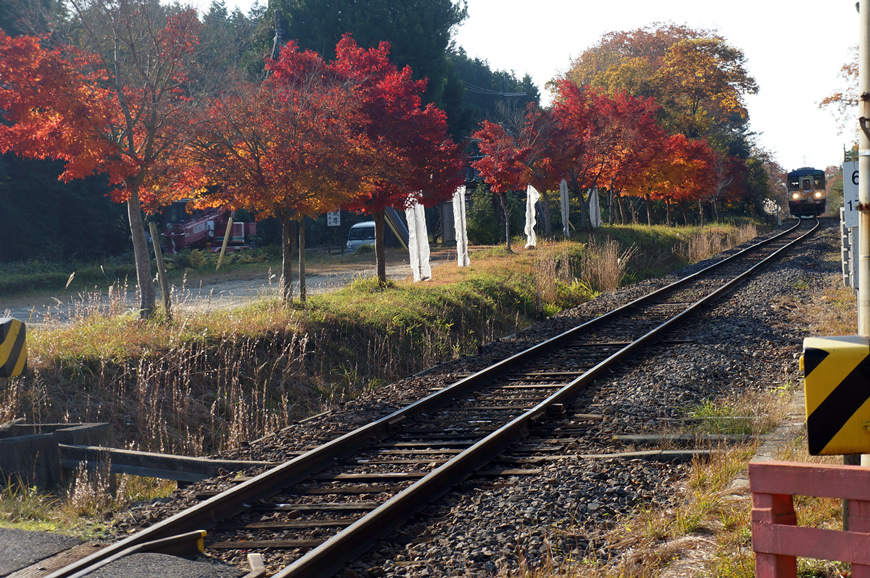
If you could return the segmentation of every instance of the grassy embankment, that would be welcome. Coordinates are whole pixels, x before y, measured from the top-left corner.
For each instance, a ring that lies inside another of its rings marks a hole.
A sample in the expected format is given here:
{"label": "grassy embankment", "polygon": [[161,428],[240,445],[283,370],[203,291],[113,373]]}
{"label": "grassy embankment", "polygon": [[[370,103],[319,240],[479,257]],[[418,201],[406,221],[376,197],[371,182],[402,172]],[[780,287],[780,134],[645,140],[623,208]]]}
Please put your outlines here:
{"label": "grassy embankment", "polygon": [[[0,423],[21,416],[32,422],[73,422],[106,421],[113,423],[117,445],[147,450],[200,455],[234,447],[358,394],[448,359],[475,352],[478,345],[521,329],[541,314],[550,315],[626,283],[668,272],[751,238],[756,230],[752,226],[697,229],[605,227],[592,238],[573,242],[541,242],[537,250],[508,253],[499,247],[472,251],[472,267],[460,269],[449,262],[434,269],[434,280],[426,283],[396,282],[382,288],[370,280],[359,279],[340,291],[310,297],[308,303],[284,307],[274,298],[264,297],[236,310],[176,314],[173,319],[138,320],[113,283],[115,299],[108,307],[80,308],[73,324],[38,327],[28,333],[30,374],[10,380],[0,392]],[[51,518],[38,512],[46,497],[9,485],[0,502],[0,523]],[[53,512],[67,511],[65,527],[76,526],[77,513],[116,507],[126,498],[113,502],[80,482]],[[166,490],[164,485],[143,489],[136,480],[125,481],[135,498]],[[258,264],[232,263],[229,275],[249,267],[269,268],[267,260]],[[185,272],[189,278],[202,273],[208,264]],[[65,283],[71,273],[61,270]]]}

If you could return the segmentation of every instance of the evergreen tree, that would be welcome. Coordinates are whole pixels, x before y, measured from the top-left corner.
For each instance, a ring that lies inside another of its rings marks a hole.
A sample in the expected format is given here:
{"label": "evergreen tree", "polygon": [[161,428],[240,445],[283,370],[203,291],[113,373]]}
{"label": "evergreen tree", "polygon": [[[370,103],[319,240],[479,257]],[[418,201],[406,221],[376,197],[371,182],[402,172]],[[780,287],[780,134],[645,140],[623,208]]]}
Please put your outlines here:
{"label": "evergreen tree", "polygon": [[453,30],[468,16],[464,0],[455,3],[451,0],[369,0],[362,2],[351,0],[278,0],[270,3],[269,21],[274,23],[273,10],[279,8],[288,21],[289,37],[296,40],[302,48],[314,50],[329,60],[333,59],[335,46],[344,34],[350,33],[359,45],[366,48],[375,47],[382,41],[390,42],[392,60],[399,67],[410,66],[416,78],[428,78],[425,100],[442,105],[449,74],[448,55]]}

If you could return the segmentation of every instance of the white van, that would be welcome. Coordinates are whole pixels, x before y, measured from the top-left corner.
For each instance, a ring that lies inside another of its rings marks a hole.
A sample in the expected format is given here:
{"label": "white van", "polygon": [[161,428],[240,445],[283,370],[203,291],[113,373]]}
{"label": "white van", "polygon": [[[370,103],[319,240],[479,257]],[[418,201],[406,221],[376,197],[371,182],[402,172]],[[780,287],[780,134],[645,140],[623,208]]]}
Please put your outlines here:
{"label": "white van", "polygon": [[368,245],[374,246],[375,242],[375,221],[366,221],[355,224],[350,228],[346,245],[346,252],[351,253],[356,252],[361,246]]}

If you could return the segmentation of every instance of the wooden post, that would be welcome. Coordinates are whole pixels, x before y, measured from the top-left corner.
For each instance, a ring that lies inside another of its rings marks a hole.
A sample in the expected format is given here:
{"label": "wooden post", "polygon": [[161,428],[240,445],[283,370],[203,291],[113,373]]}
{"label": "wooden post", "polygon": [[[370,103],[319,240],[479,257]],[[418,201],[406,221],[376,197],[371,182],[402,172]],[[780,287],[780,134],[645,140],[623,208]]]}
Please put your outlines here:
{"label": "wooden post", "polygon": [[[753,508],[751,514],[754,539],[757,527],[762,524],[774,524],[797,525],[796,516],[791,495],[765,494],[759,494],[753,493]],[[797,574],[797,566],[796,557],[756,551],[756,578],[794,578]]]}
{"label": "wooden post", "polygon": [[231,233],[232,229],[233,221],[233,215],[231,214],[228,220],[223,240],[216,267],[216,272],[220,269],[226,250]]}
{"label": "wooden post", "polygon": [[300,302],[306,302],[305,265],[305,235],[304,218],[300,217],[298,224],[298,239],[299,261],[299,280]]}
{"label": "wooden post", "polygon": [[[848,527],[850,531],[859,532],[870,532],[870,502],[860,501],[851,501],[849,511]],[[852,563],[852,578],[870,578],[870,565]]]}
{"label": "wooden post", "polygon": [[160,246],[159,236],[155,222],[149,221],[149,230],[151,234],[153,247],[158,270],[158,278],[161,289],[164,309],[167,319],[171,319],[171,305],[168,281],[165,268],[162,254],[162,250]]}

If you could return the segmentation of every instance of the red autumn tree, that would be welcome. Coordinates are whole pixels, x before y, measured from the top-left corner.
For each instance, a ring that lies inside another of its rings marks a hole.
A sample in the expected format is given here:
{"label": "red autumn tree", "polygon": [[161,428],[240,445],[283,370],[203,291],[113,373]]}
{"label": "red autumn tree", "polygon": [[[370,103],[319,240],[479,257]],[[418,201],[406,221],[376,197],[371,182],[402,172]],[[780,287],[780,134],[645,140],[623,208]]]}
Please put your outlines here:
{"label": "red autumn tree", "polygon": [[241,83],[206,108],[186,154],[187,171],[177,187],[183,196],[192,189],[202,191],[195,201],[196,206],[251,210],[258,218],[275,217],[282,223],[282,295],[285,301],[291,300],[292,251],[294,222],[298,226],[300,298],[305,299],[303,219],[334,210],[367,188],[366,170],[374,161],[354,83],[326,64],[319,55],[311,51],[300,51],[292,41],[282,48],[278,60],[267,62],[268,78],[260,85]]}
{"label": "red autumn tree", "polygon": [[127,204],[140,296],[140,314],[147,317],[154,309],[155,297],[141,207],[150,203],[152,190],[168,176],[162,164],[176,154],[189,127],[191,99],[185,88],[194,65],[192,52],[197,42],[200,25],[193,10],[171,14],[157,3],[135,0],[116,4],[95,0],[86,3],[72,2],[84,28],[82,36],[90,51],[67,45],[52,46],[48,38],[21,37],[11,38],[0,29],[0,152],[11,151],[24,157],[62,160],[65,164],[62,180],[79,179],[95,173],[106,173],[115,189],[112,198]]}
{"label": "red autumn tree", "polygon": [[602,91],[596,89],[579,87],[562,79],[557,86],[557,94],[552,113],[556,128],[552,137],[552,170],[566,180],[570,192],[578,198],[581,216],[581,226],[589,229],[588,191],[606,182],[606,171],[622,145],[619,132],[610,121],[617,117],[614,100]]}
{"label": "red autumn tree", "polygon": [[522,190],[530,184],[543,191],[554,186],[554,175],[549,156],[549,138],[552,126],[549,114],[530,104],[523,120],[508,118],[504,126],[487,120],[481,122],[479,130],[472,134],[472,138],[477,140],[478,147],[483,157],[471,164],[479,172],[498,200],[504,214],[506,249],[511,251],[510,210],[507,193]]}
{"label": "red autumn tree", "polygon": [[665,165],[666,183],[653,192],[652,198],[666,201],[666,224],[671,225],[670,207],[675,201],[682,209],[684,221],[688,226],[688,217],[685,209],[687,204],[699,201],[703,195],[712,188],[715,175],[713,171],[714,153],[705,140],[689,140],[682,133],[671,137],[666,148],[667,154]]}
{"label": "red autumn tree", "polygon": [[[711,184],[704,190],[700,196],[701,203],[707,203],[712,207],[714,220],[719,221],[719,207],[738,199],[745,190],[746,177],[748,170],[745,162],[740,159],[717,153],[710,163],[711,170],[713,174]],[[703,210],[701,214],[703,220]]]}
{"label": "red autumn tree", "polygon": [[354,200],[345,204],[346,208],[371,215],[375,223],[375,247],[378,277],[382,283],[386,282],[384,239],[385,210],[389,207],[407,207],[414,199],[428,207],[450,198],[462,179],[463,158],[460,149],[447,134],[446,114],[432,103],[423,107],[421,97],[427,82],[413,80],[411,68],[407,67],[400,70],[389,60],[389,43],[381,42],[377,48],[366,49],[359,46],[348,34],[336,45],[336,59],[332,66],[335,71],[358,84],[356,90],[361,100],[361,111],[365,119],[366,133],[377,154],[377,161],[369,165],[368,175],[374,186],[362,188]]}
{"label": "red autumn tree", "polygon": [[624,225],[627,221],[621,196],[623,191],[633,186],[641,176],[645,168],[666,145],[667,135],[659,125],[657,119],[659,109],[653,100],[634,97],[625,93],[617,93],[611,97],[612,106],[608,106],[603,110],[608,114],[606,130],[612,134],[612,144],[605,158],[599,184],[608,191],[609,207],[608,217],[611,225],[618,212]]}

